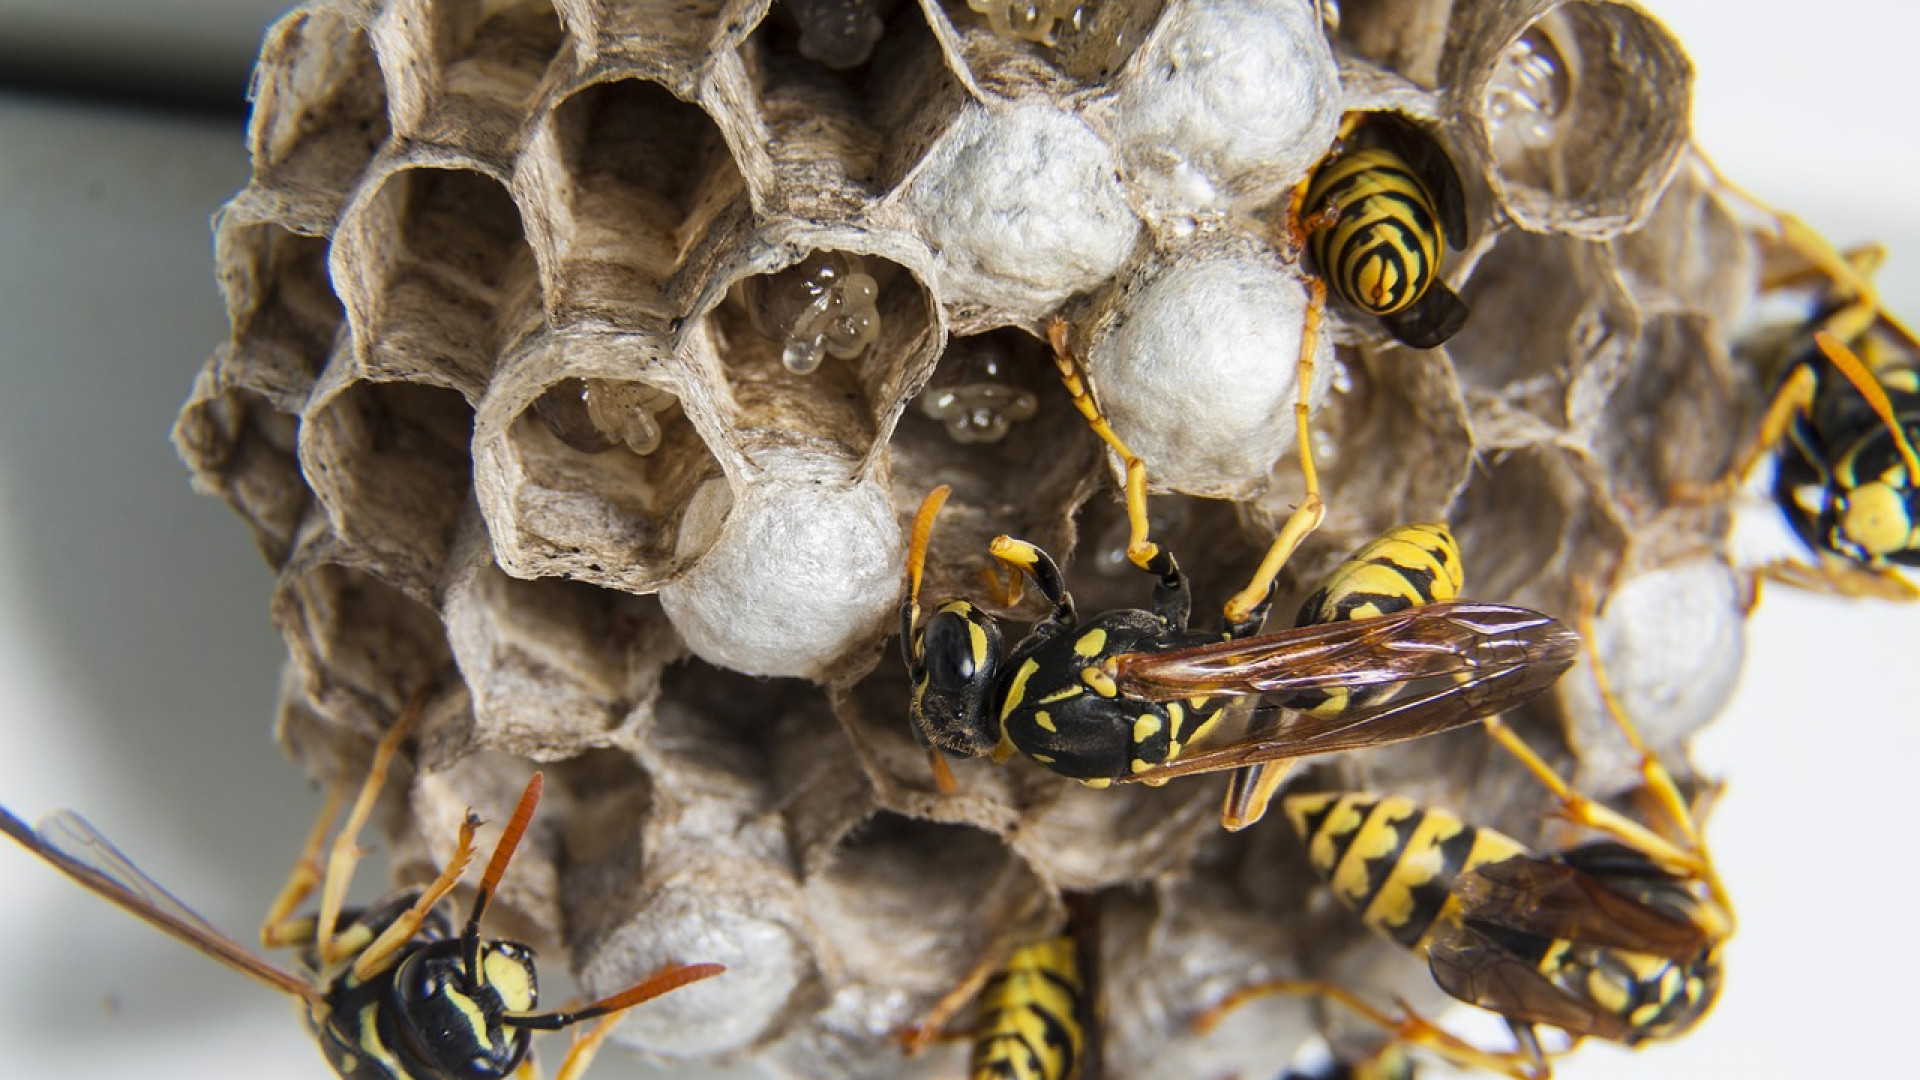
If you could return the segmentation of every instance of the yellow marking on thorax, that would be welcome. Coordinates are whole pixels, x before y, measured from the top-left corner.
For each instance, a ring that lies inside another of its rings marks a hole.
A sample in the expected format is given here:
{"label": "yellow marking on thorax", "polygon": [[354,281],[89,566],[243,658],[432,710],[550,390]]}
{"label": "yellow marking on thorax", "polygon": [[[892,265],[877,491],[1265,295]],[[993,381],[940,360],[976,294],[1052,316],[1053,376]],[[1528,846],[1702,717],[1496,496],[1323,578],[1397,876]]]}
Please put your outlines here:
{"label": "yellow marking on thorax", "polygon": [[1086,691],[1083,687],[1069,683],[1059,690],[1037,700],[1035,704],[1046,705],[1072,699],[1081,695]]}
{"label": "yellow marking on thorax", "polygon": [[1110,674],[1100,667],[1089,666],[1081,669],[1080,674],[1081,681],[1102,697],[1113,698],[1118,695],[1117,684]]}
{"label": "yellow marking on thorax", "polygon": [[1034,723],[1043,730],[1052,733],[1057,733],[1057,728],[1048,711],[1044,710],[1036,710],[1033,715]]}
{"label": "yellow marking on thorax", "polygon": [[379,1035],[377,1017],[379,1007],[377,1003],[369,1003],[361,1009],[358,1018],[358,1044],[362,1052],[398,1077],[406,1075],[400,1063],[382,1041]]}
{"label": "yellow marking on thorax", "polygon": [[1086,631],[1074,642],[1073,649],[1075,654],[1087,658],[1098,656],[1105,648],[1107,640],[1107,631],[1103,628],[1096,627]]}
{"label": "yellow marking on thorax", "polygon": [[1152,713],[1142,713],[1136,719],[1132,729],[1132,740],[1136,745],[1142,743],[1160,733],[1163,726],[1161,718],[1157,715]]}
{"label": "yellow marking on thorax", "polygon": [[1027,681],[1039,671],[1039,665],[1030,658],[1023,662],[1010,682],[1001,713],[1002,724],[1021,704],[1025,698]]}

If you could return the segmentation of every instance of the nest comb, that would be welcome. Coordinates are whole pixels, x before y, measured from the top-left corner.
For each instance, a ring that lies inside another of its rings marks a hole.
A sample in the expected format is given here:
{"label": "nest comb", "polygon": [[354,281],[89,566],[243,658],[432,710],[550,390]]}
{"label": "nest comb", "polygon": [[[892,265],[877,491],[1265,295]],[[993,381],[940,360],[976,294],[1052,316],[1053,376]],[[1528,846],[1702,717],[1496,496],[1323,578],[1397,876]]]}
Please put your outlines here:
{"label": "nest comb", "polygon": [[[219,215],[216,259],[233,330],[198,379],[175,434],[199,484],[236,508],[278,575],[273,614],[291,652],[279,737],[317,775],[347,777],[416,687],[440,680],[406,798],[388,814],[402,874],[444,859],[457,813],[504,805],[535,761],[549,771],[549,803],[497,905],[530,940],[565,949],[589,991],[618,987],[669,958],[726,962],[729,975],[637,1011],[616,1039],[666,1058],[759,1062],[778,1075],[897,1076],[895,1037],[996,941],[1058,919],[1058,890],[1110,889],[1108,1064],[1115,1075],[1272,1072],[1310,1031],[1304,1003],[1274,1001],[1263,1019],[1195,1041],[1187,1018],[1252,974],[1335,969],[1365,993],[1432,999],[1425,975],[1325,907],[1290,835],[1269,826],[1230,838],[1212,827],[1217,783],[1090,792],[1023,762],[965,767],[961,795],[938,796],[905,723],[906,684],[886,640],[898,624],[904,523],[926,489],[952,483],[927,589],[972,593],[991,534],[1022,535],[1062,555],[1084,611],[1143,602],[1101,452],[1055,381],[1038,333],[1053,314],[1074,319],[1101,399],[1159,484],[1157,534],[1193,572],[1203,612],[1234,589],[1300,492],[1290,408],[1305,294],[1299,266],[1275,249],[1275,216],[1350,109],[1395,110],[1432,130],[1462,174],[1471,238],[1445,271],[1474,316],[1444,348],[1413,352],[1335,305],[1313,393],[1329,517],[1282,583],[1296,591],[1387,525],[1447,516],[1466,549],[1469,595],[1566,612],[1576,577],[1612,591],[1600,633],[1629,705],[1670,753],[1724,704],[1741,655],[1742,588],[1725,555],[1726,507],[1670,506],[1665,491],[1724,469],[1760,391],[1725,346],[1727,324],[1755,286],[1751,243],[1685,152],[1691,70],[1667,32],[1631,4],[1538,0],[1367,0],[1324,12],[1305,0],[1089,0],[1017,25],[987,0],[707,0],[669,5],[581,0],[340,0],[297,8],[269,33],[255,74],[251,181]],[[1358,783],[1444,802],[1523,838],[1538,834],[1541,797],[1474,738],[1449,737],[1341,764]],[[1625,781],[1579,673],[1524,722],[1597,790]]]}

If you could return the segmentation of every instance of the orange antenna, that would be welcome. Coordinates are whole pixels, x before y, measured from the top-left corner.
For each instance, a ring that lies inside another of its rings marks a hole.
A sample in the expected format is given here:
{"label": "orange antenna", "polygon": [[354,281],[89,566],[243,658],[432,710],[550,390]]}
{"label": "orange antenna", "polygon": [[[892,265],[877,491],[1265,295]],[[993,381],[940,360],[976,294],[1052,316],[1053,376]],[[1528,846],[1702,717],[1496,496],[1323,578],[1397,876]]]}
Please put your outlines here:
{"label": "orange antenna", "polygon": [[950,486],[942,484],[928,493],[916,513],[911,536],[907,568],[910,588],[909,596],[916,622],[918,614],[918,597],[925,560],[935,517],[943,506],[951,492]]}
{"label": "orange antenna", "polygon": [[464,959],[469,979],[479,984],[479,925],[486,909],[529,824],[544,788],[544,775],[536,771],[531,777],[493,852],[477,890],[468,921],[462,936],[465,943]]}

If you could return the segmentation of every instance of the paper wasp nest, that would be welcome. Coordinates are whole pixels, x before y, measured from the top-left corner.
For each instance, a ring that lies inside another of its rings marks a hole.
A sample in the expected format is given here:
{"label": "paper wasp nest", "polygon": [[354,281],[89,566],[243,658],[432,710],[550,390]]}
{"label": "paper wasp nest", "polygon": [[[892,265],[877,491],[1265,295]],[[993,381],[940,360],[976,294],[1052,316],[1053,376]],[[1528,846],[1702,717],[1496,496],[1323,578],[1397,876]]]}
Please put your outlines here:
{"label": "paper wasp nest", "polygon": [[[199,482],[243,515],[279,576],[273,613],[293,656],[280,734],[313,770],[344,777],[416,688],[438,681],[395,845],[412,870],[444,857],[463,807],[500,814],[533,761],[549,770],[549,801],[502,901],[532,940],[566,948],[589,991],[614,989],[668,959],[726,962],[728,975],[636,1011],[618,1038],[668,1058],[761,1062],[776,1075],[895,1076],[903,1068],[894,1037],[995,944],[1055,920],[1058,890],[1106,890],[1110,1072],[1118,1076],[1272,1073],[1307,1032],[1305,1003],[1273,1000],[1204,1041],[1186,1032],[1193,1012],[1255,975],[1335,972],[1375,998],[1435,995],[1424,971],[1326,903],[1284,823],[1229,837],[1213,825],[1219,782],[1089,791],[1026,762],[962,764],[960,795],[939,796],[906,723],[907,686],[895,651],[906,519],[932,485],[956,488],[934,539],[928,593],[978,594],[988,537],[1012,532],[1062,555],[1082,611],[1144,604],[1148,581],[1117,558],[1124,536],[1104,457],[1057,382],[1038,333],[1054,313],[1072,318],[1102,400],[1162,488],[1155,528],[1195,577],[1197,619],[1210,619],[1300,494],[1291,406],[1304,294],[1299,263],[1274,240],[1289,190],[1324,156],[1345,109],[1394,109],[1424,126],[1452,156],[1466,188],[1470,241],[1445,270],[1473,317],[1444,348],[1410,351],[1337,302],[1329,310],[1314,424],[1331,512],[1286,579],[1290,598],[1370,535],[1395,523],[1450,517],[1466,549],[1469,595],[1570,613],[1576,577],[1616,591],[1602,634],[1631,706],[1670,751],[1723,704],[1741,653],[1742,590],[1724,555],[1727,508],[1669,506],[1668,486],[1723,471],[1758,396],[1757,377],[1728,359],[1725,325],[1753,289],[1749,242],[1682,158],[1691,70],[1665,31],[1629,3],[1353,0],[1322,13],[1306,0],[1092,0],[1024,25],[957,0],[725,0],[670,5],[572,0],[340,0],[295,10],[269,34],[254,82],[253,179],[218,220],[218,270],[233,324],[183,409],[176,437]],[[1525,838],[1539,838],[1541,795],[1470,731],[1329,765],[1341,781],[1436,801]],[[1626,782],[1579,670],[1521,725],[1602,794]]]}

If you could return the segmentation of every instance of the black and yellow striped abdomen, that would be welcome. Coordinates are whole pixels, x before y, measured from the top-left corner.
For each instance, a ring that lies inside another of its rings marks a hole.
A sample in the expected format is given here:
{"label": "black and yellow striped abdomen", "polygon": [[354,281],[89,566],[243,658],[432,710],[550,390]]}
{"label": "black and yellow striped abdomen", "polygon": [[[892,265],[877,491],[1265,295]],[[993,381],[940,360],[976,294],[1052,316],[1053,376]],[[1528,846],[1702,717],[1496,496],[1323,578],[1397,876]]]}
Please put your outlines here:
{"label": "black and yellow striped abdomen", "polygon": [[1306,845],[1312,866],[1327,880],[1335,896],[1371,927],[1405,947],[1423,955],[1435,929],[1459,920],[1459,906],[1452,893],[1459,876],[1481,865],[1528,854],[1519,843],[1496,831],[1471,826],[1451,814],[1422,807],[1407,798],[1356,793],[1316,793],[1288,796],[1282,805]]}
{"label": "black and yellow striped abdomen", "polygon": [[[1413,607],[1455,600],[1460,596],[1463,581],[1461,555],[1456,542],[1444,522],[1397,526],[1371,541],[1335,569],[1303,603],[1294,625],[1306,626],[1387,615]],[[1380,699],[1395,688],[1384,684],[1309,691],[1287,696],[1281,704],[1320,715],[1335,716]]]}
{"label": "black and yellow striped abdomen", "polygon": [[1078,1073],[1087,1034],[1084,1025],[1083,995],[1086,991],[1074,939],[1065,934],[1017,950],[983,987],[979,999],[979,1011],[969,1068],[969,1080],[1072,1080]]}
{"label": "black and yellow striped abdomen", "polygon": [[1338,217],[1331,226],[1313,230],[1308,241],[1314,261],[1336,295],[1367,313],[1379,316],[1395,314],[1413,305],[1437,278],[1445,239],[1434,197],[1408,161],[1386,147],[1367,147],[1344,154],[1323,165],[1311,179],[1303,208],[1309,220],[1333,208]]}
{"label": "black and yellow striped abdomen", "polygon": [[1464,578],[1459,547],[1444,522],[1396,526],[1358,550],[1337,568],[1302,605],[1295,624],[1301,626],[1378,616],[1417,606],[1458,599]]}

